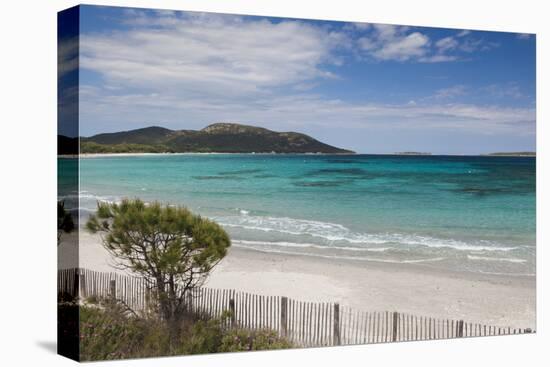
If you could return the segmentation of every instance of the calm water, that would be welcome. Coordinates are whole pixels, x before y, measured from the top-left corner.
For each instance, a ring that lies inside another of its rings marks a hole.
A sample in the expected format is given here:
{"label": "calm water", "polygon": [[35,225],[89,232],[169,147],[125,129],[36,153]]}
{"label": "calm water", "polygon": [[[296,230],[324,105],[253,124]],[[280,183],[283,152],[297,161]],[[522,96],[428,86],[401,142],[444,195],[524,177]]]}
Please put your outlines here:
{"label": "calm water", "polygon": [[[371,155],[341,156],[309,155],[196,155],[189,155],[81,158],[81,206],[85,212],[93,211],[98,200],[119,200],[123,197],[139,197],[147,201],[154,200],[186,206],[221,223],[232,236],[234,246],[284,253],[296,253],[340,259],[354,259],[384,262],[419,263],[429,266],[465,271],[534,275],[535,268],[535,158],[512,157],[375,156]],[[61,168],[71,164],[69,160],[61,160]]]}

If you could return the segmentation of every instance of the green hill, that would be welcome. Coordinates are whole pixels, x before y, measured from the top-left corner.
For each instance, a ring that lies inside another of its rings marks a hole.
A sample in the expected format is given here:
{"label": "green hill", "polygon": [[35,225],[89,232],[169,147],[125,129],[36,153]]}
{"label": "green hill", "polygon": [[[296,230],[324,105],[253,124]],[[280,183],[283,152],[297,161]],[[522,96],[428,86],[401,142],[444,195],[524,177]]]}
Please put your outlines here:
{"label": "green hill", "polygon": [[193,152],[246,153],[355,153],[352,151],[338,148],[321,142],[307,135],[294,132],[276,132],[264,128],[232,123],[215,123],[201,130],[172,130],[155,126],[128,131],[100,134],[80,139],[80,153],[157,153],[170,152],[174,153]]}

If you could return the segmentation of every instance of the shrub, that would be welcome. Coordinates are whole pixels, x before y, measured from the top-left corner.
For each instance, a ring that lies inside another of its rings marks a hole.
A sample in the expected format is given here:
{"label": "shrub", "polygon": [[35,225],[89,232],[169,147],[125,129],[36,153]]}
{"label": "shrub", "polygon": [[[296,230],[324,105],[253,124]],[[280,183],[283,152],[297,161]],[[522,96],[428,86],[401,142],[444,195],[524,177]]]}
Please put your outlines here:
{"label": "shrub", "polygon": [[81,360],[91,361],[96,360],[130,358],[160,356],[169,354],[168,334],[163,324],[150,320],[133,316],[128,316],[120,309],[115,306],[104,308],[81,306],[80,311],[80,346]]}
{"label": "shrub", "polygon": [[80,306],[80,357],[82,361],[88,361],[112,359],[135,358],[180,355],[261,350],[292,348],[291,343],[269,330],[259,330],[255,331],[239,329],[229,330],[225,328],[228,315],[224,314],[221,318],[204,319],[204,315],[186,313],[180,326],[181,330],[180,337],[175,343],[170,340],[170,331],[165,323],[159,321],[157,317],[149,318],[136,315],[128,311],[125,307],[114,302],[100,301],[95,304]]}
{"label": "shrub", "polygon": [[292,348],[292,344],[284,338],[279,337],[275,331],[269,330],[257,330],[235,329],[226,333],[222,339],[219,351],[224,352],[250,351],[284,349]]}
{"label": "shrub", "polygon": [[218,352],[222,341],[224,331],[222,327],[221,319],[210,319],[208,320],[198,320],[187,330],[183,332],[181,343],[181,348],[178,354],[197,354],[214,353]]}

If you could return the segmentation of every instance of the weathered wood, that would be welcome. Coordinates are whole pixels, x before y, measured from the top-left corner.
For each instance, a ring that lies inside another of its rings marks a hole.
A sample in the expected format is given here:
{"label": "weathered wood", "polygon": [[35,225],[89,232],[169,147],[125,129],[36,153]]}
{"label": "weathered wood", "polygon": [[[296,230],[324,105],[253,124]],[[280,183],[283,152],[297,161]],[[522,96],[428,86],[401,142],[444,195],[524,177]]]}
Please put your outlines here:
{"label": "weathered wood", "polygon": [[397,341],[398,323],[399,314],[397,312],[393,312],[393,317],[392,324],[393,328],[392,333],[392,341]]}
{"label": "weathered wood", "polygon": [[373,317],[373,343],[376,343],[380,342],[380,338],[379,340],[380,334],[380,313],[378,312],[374,312]]}
{"label": "weathered wood", "polygon": [[361,334],[361,344],[366,344],[367,342],[367,321],[368,315],[366,312],[362,312]]}
{"label": "weathered wood", "polygon": [[268,305],[269,311],[268,309],[269,314],[269,318],[268,325],[269,323],[269,328],[272,329],[276,330],[275,318],[274,311],[275,309],[274,298],[275,297],[271,296],[269,298],[268,296],[268,301],[269,307]]}
{"label": "weathered wood", "polygon": [[116,297],[116,280],[112,279],[114,280],[110,280],[110,294],[111,298],[115,299]]}
{"label": "weathered wood", "polygon": [[457,337],[463,337],[464,335],[463,333],[464,329],[464,321],[462,320],[461,319],[458,323],[458,328]]}
{"label": "weathered wood", "polygon": [[289,298],[288,300],[287,309],[287,338],[291,340],[292,338],[292,326],[293,316],[292,318],[293,310],[293,300]]}
{"label": "weathered wood", "polygon": [[287,336],[287,316],[288,298],[283,296],[282,298],[281,296],[280,311],[280,328],[282,336],[285,337]]}
{"label": "weathered wood", "polygon": [[235,301],[232,297],[229,301],[229,309],[230,313],[231,327],[234,327],[235,325]]}
{"label": "weathered wood", "polygon": [[266,312],[266,305],[265,296],[261,296],[260,299],[260,310],[262,323],[261,326],[262,328],[266,328],[267,327],[266,322],[265,323],[267,313]]}
{"label": "weathered wood", "polygon": [[289,303],[288,322],[288,334],[291,341],[294,341],[295,321],[296,317],[295,316],[295,309],[296,305],[295,300],[291,299],[289,299]]}
{"label": "weathered wood", "polygon": [[[337,303],[319,303],[303,302],[285,297],[268,296],[239,292],[233,290],[205,288],[201,287],[187,293],[183,301],[187,310],[198,313],[204,317],[218,317],[228,311],[228,317],[223,320],[223,327],[229,328],[240,327],[254,329],[269,328],[288,338],[292,343],[302,346],[316,346],[387,342],[495,335],[523,334],[534,332],[527,328],[516,329],[473,323],[468,323],[463,320],[443,320],[393,312],[367,312],[343,307]],[[156,296],[154,289],[154,283],[141,278],[112,273],[104,273],[75,268],[59,270],[57,278],[58,292],[85,299],[89,297],[115,298],[123,302],[136,312],[152,312],[154,305],[152,301]]]}
{"label": "weathered wood", "polygon": [[309,326],[308,331],[309,329],[309,335],[308,339],[309,345],[310,346],[314,345],[314,330],[315,332],[314,323],[314,304],[311,302],[309,302],[308,319]]}

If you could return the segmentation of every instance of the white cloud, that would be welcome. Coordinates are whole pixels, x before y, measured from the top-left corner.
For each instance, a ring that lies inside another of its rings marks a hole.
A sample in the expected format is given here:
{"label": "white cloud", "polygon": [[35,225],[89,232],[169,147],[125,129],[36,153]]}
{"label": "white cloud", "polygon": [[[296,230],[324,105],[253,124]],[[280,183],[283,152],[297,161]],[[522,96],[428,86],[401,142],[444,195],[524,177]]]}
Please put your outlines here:
{"label": "white cloud", "polygon": [[428,63],[448,62],[457,60],[458,58],[457,56],[440,54],[436,54],[434,55],[433,55],[422,57],[418,59],[419,62]]}
{"label": "white cloud", "polygon": [[[344,61],[337,55],[340,49],[349,49],[356,41],[363,52],[379,60],[430,62],[451,61],[455,56],[437,50],[450,48],[432,43],[428,36],[420,32],[411,32],[409,28],[389,25],[372,25],[364,32],[370,35],[353,42],[349,33],[341,32],[299,21],[246,20],[239,17],[185,13],[185,18],[179,14],[166,13],[152,17],[140,11],[134,11],[126,20],[131,26],[127,31],[81,34],[81,68],[95,72],[101,77],[101,83],[80,85],[80,113],[84,135],[93,132],[127,129],[131,126],[161,125],[175,129],[200,128],[215,121],[235,121],[259,125],[278,130],[299,130],[342,126],[363,129],[366,133],[374,126],[383,129],[453,129],[478,132],[497,131],[532,133],[535,108],[513,108],[440,103],[429,105],[422,103],[385,104],[362,101],[349,102],[314,94],[316,86],[324,80],[338,78],[333,72]],[[451,96],[452,90],[439,94]]]}
{"label": "white cloud", "polygon": [[467,88],[466,86],[462,85],[457,85],[446,88],[443,88],[436,91],[433,97],[433,98],[438,99],[448,99],[457,97],[466,94]]}
{"label": "white cloud", "polygon": [[472,32],[469,30],[463,30],[459,32],[456,36],[460,38],[470,34]]}
{"label": "white cloud", "polygon": [[446,51],[455,49],[458,45],[458,41],[454,38],[450,36],[449,36],[438,40],[435,44],[439,51],[442,52],[446,52]]}
{"label": "white cloud", "polygon": [[507,98],[518,99],[526,97],[522,92],[520,87],[515,83],[498,83],[496,84],[491,84],[486,87],[482,88],[483,92],[493,97],[498,98]]}
{"label": "white cloud", "polygon": [[323,65],[338,65],[342,61],[333,55],[333,50],[346,45],[346,36],[298,21],[284,21],[275,23],[265,20],[244,21],[240,18],[228,16],[222,17],[197,14],[190,17],[180,18],[169,14],[158,17],[151,17],[135,10],[128,21],[137,26],[128,31],[105,34],[82,34],[81,39],[81,67],[98,72],[112,84],[122,83],[128,86],[147,88],[159,83],[168,88],[184,88],[190,92],[208,90],[213,93],[245,93],[260,92],[264,89],[301,83],[318,78],[334,78],[334,74],[326,70]]}
{"label": "white cloud", "polygon": [[516,36],[516,38],[524,40],[530,39],[532,35],[533,34],[525,33],[518,33]]}
{"label": "white cloud", "polygon": [[488,42],[478,38],[472,37],[464,37],[460,42],[457,47],[458,50],[468,53],[472,53],[476,51],[488,51],[492,49],[496,48],[500,46],[500,44],[496,42]]}
{"label": "white cloud", "polygon": [[368,37],[362,37],[357,40],[358,47],[359,46],[362,50],[369,51],[374,50],[378,48],[379,47],[378,43],[374,40]]}
{"label": "white cloud", "polygon": [[405,33],[408,27],[404,26],[399,26],[387,24],[375,24],[373,26],[377,33],[376,37],[382,41],[392,41],[401,36]]}
{"label": "white cloud", "polygon": [[312,131],[318,128],[332,128],[336,127],[362,129],[367,133],[371,128],[384,129],[418,129],[479,133],[494,132],[517,134],[534,134],[535,108],[516,108],[496,106],[481,106],[457,103],[441,103],[429,104],[408,101],[402,104],[389,104],[362,102],[348,102],[337,99],[328,99],[320,95],[300,93],[285,95],[273,95],[251,99],[189,98],[180,98],[176,95],[140,93],[122,95],[110,94],[92,88],[87,90],[85,99],[81,94],[81,116],[83,116],[83,127],[93,123],[94,129],[114,131],[121,129],[112,124],[121,121],[138,126],[157,124],[176,129],[189,128],[201,128],[212,122],[221,121],[234,121],[267,127],[276,130]]}
{"label": "white cloud", "polygon": [[67,74],[77,69],[79,65],[78,61],[79,45],[79,41],[78,37],[71,37],[59,41],[58,50],[58,74],[60,78]]}
{"label": "white cloud", "polygon": [[408,60],[412,58],[424,56],[427,52],[427,46],[429,43],[429,38],[426,36],[418,32],[414,32],[406,36],[395,38],[385,44],[381,48],[374,52],[375,57],[382,60],[391,60],[389,59],[404,61]]}
{"label": "white cloud", "polygon": [[429,38],[425,35],[419,32],[407,33],[408,27],[383,24],[372,25],[372,30],[369,35],[361,37],[357,41],[358,47],[376,59],[381,60],[389,60],[406,61],[425,56],[429,51],[428,47],[430,42]]}
{"label": "white cloud", "polygon": [[411,31],[410,27],[390,25],[380,25],[376,24],[371,26],[371,31],[357,39],[357,45],[365,54],[379,60],[393,60],[403,62],[408,61],[428,63],[447,62],[453,61],[461,59],[458,53],[471,53],[477,50],[488,50],[492,48],[498,47],[498,44],[488,42],[472,37],[470,31],[462,31],[453,36],[447,36],[433,42],[428,35],[418,31]]}

